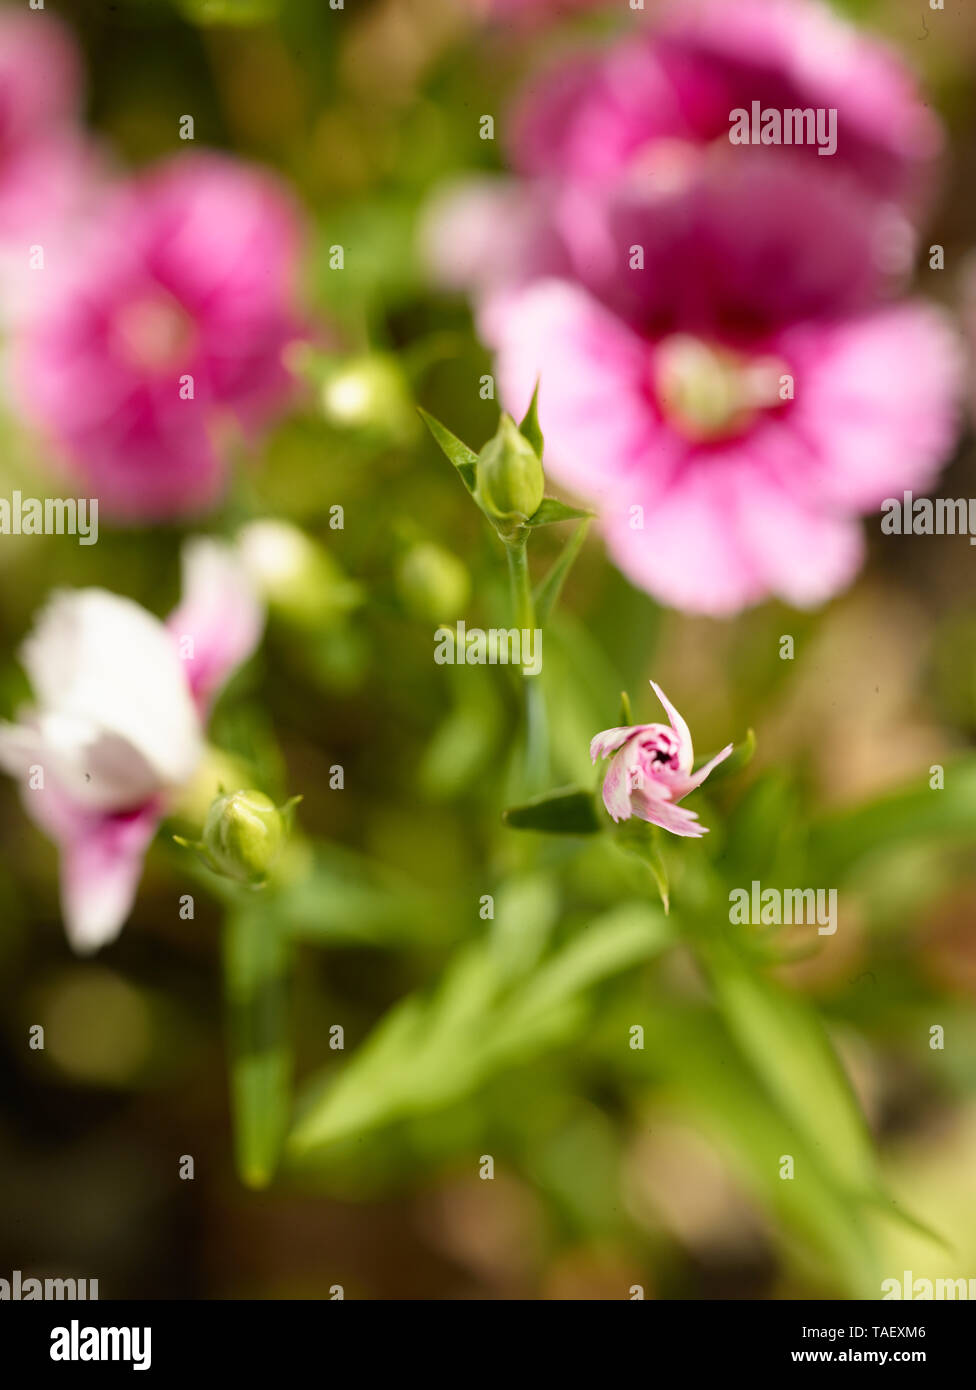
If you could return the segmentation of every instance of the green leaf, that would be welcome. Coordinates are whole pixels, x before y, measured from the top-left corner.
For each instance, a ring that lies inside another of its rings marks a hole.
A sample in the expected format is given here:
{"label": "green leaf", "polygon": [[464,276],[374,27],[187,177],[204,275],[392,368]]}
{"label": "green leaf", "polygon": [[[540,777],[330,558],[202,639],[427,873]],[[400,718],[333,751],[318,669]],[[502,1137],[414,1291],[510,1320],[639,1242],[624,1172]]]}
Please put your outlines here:
{"label": "green leaf", "polygon": [[593,513],[584,509],[573,508],[555,498],[545,498],[535,512],[525,523],[529,527],[537,527],[575,519],[589,519],[593,517]]}
{"label": "green leaf", "polygon": [[[662,950],[672,940],[659,913],[641,903],[625,905],[602,917],[541,966],[511,982],[510,959],[493,940],[480,940],[456,955],[433,994],[408,997],[391,1010],[337,1076],[333,1069],[309,1085],[288,1143],[289,1153],[298,1160],[354,1134],[360,1139],[368,1129],[408,1116],[428,1113],[460,1099],[492,1076],[569,1038],[584,1025],[586,989]],[[547,891],[538,883],[529,892]]]}
{"label": "green leaf", "polygon": [[501,981],[513,980],[530,972],[543,952],[558,918],[559,896],[554,878],[541,872],[508,879],[495,894],[492,936],[493,965]]}
{"label": "green leaf", "polygon": [[541,461],[544,451],[544,438],[538,420],[538,401],[539,383],[537,379],[529,407],[523,419],[519,425],[519,431],[532,447]]}
{"label": "green leaf", "polygon": [[267,905],[288,938],[327,946],[413,944],[444,939],[445,922],[442,914],[435,913],[428,898],[408,878],[344,847],[323,843],[316,845],[310,863],[300,865],[294,882],[284,884]]}
{"label": "green leaf", "polygon": [[633,723],[633,719],[630,699],[629,695],[626,691],[622,691],[620,697],[621,701],[619,727],[631,727]]}
{"label": "green leaf", "polygon": [[673,940],[673,933],[660,912],[643,902],[623,903],[609,911],[567,945],[560,953],[535,972],[513,1005],[516,1015],[541,1013],[567,1001],[580,991],[665,949]]}
{"label": "green leaf", "polygon": [[566,578],[582,547],[590,521],[586,518],[571,534],[547,574],[537,587],[534,594],[536,619],[540,626],[546,623],[557,601]]}
{"label": "green leaf", "polygon": [[223,934],[223,962],[231,1061],[231,1085],[236,1164],[242,1181],[252,1188],[266,1187],[274,1175],[291,1112],[293,1063],[288,1027],[288,994],[291,964],[288,944],[269,913],[249,904],[228,915]]}
{"label": "green leaf", "polygon": [[[722,1020],[712,1010],[668,1003],[632,1000],[601,1021],[600,1060],[632,1077],[665,1080],[668,1112],[677,1107],[708,1137],[755,1198],[774,1217],[785,1259],[801,1257],[808,1278],[811,1255],[817,1259],[821,1283],[856,1298],[878,1298],[882,1270],[864,1203],[834,1181],[823,1164],[826,1128],[812,1144],[773,1100],[735,1044]],[[632,1050],[620,1044],[635,1021],[644,1028],[644,1050]],[[788,1153],[794,1160],[795,1180],[781,1179],[781,1158]]]}
{"label": "green leaf", "polygon": [[849,1082],[815,1013],[802,1001],[765,978],[730,948],[707,950],[708,969],[716,1001],[733,1037],[783,1113],[795,1124],[810,1145],[819,1151],[824,1168],[841,1187],[861,1194],[877,1187],[876,1164],[866,1125]]}
{"label": "green leaf", "polygon": [[434,439],[445,455],[456,469],[469,493],[473,493],[476,485],[476,476],[477,454],[454,435],[440,421],[418,406],[419,412]]}
{"label": "green leaf", "polygon": [[576,787],[568,787],[545,793],[521,805],[507,809],[503,814],[503,820],[510,828],[561,834],[593,834],[604,828],[597,813],[592,793]]}

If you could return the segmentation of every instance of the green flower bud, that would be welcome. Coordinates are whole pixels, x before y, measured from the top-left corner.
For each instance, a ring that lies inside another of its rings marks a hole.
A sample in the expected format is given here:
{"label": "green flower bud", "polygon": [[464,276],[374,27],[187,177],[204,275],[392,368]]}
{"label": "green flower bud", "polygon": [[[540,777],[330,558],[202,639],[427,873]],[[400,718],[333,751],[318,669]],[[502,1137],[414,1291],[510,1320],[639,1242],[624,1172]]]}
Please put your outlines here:
{"label": "green flower bud", "polygon": [[356,432],[382,445],[407,444],[416,437],[419,425],[406,379],[396,358],[388,354],[370,353],[327,365],[320,387],[320,398],[324,415],[333,428]]}
{"label": "green flower bud", "polygon": [[269,797],[255,789],[235,792],[218,797],[211,806],[204,826],[202,846],[209,865],[215,872],[240,882],[258,884],[265,880],[278,858],[286,840],[286,823],[282,812]]}
{"label": "green flower bud", "polygon": [[428,541],[411,545],[398,560],[395,573],[395,584],[398,595],[409,612],[418,619],[438,623],[455,619],[464,609],[470,594],[470,577],[467,569],[460,559],[442,547]]}
{"label": "green flower bud", "polygon": [[475,496],[489,517],[510,527],[520,525],[537,511],[543,500],[545,481],[541,460],[509,415],[503,414],[496,434],[484,447],[477,459]]}
{"label": "green flower bud", "polygon": [[316,628],[325,627],[357,605],[362,597],[359,587],[347,578],[329,552],[298,527],[278,519],[265,519],[247,524],[238,535],[238,547],[245,567],[256,589],[271,609],[296,625]]}

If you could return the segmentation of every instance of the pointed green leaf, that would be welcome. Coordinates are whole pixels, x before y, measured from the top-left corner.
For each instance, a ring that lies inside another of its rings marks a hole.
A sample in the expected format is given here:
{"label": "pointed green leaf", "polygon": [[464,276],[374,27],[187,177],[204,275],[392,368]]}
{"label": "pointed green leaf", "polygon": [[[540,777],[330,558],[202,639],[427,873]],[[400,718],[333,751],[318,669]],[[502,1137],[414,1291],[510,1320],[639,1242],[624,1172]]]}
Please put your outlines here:
{"label": "pointed green leaf", "polygon": [[621,710],[619,723],[620,727],[630,727],[633,723],[633,719],[629,694],[625,691],[621,691]]}
{"label": "pointed green leaf", "polygon": [[543,794],[521,805],[507,809],[503,814],[503,819],[508,826],[514,829],[578,835],[595,833],[603,829],[591,793],[580,788],[570,787]]}
{"label": "pointed green leaf", "polygon": [[868,1192],[876,1187],[876,1166],[868,1131],[850,1084],[816,1014],[803,1001],[768,980],[731,949],[710,949],[707,965],[718,1007],[743,1053],[784,1114],[819,1151],[825,1168],[841,1186],[852,1192]]}
{"label": "pointed green leaf", "polygon": [[603,979],[665,949],[674,940],[672,929],[657,909],[642,901],[623,903],[605,913],[530,976],[522,993],[513,1000],[513,1011],[522,1017],[547,1011]]}
{"label": "pointed green leaf", "polygon": [[523,419],[519,425],[519,431],[532,447],[541,460],[543,456],[544,440],[538,419],[538,401],[539,383],[537,379],[529,407]]}
{"label": "pointed green leaf", "polygon": [[[660,914],[643,903],[627,903],[598,918],[560,950],[534,965],[527,957],[515,971],[511,957],[492,940],[478,940],[454,956],[434,991],[409,997],[393,1007],[345,1066],[331,1067],[308,1084],[288,1144],[291,1156],[300,1161],[331,1145],[405,1116],[427,1114],[461,1099],[492,1076],[571,1038],[583,1027],[587,1016],[586,990],[660,952],[673,940]],[[545,893],[545,887],[537,883],[528,892]]]}
{"label": "pointed green leaf", "polygon": [[458,472],[469,493],[473,493],[476,485],[476,474],[477,454],[454,435],[440,421],[418,406],[419,412],[434,439],[442,451]]}
{"label": "pointed green leaf", "polygon": [[547,574],[537,587],[534,596],[537,623],[541,626],[546,623],[557,601],[565,580],[583,545],[589,524],[588,520],[584,520],[571,534]]}
{"label": "pointed green leaf", "polygon": [[591,518],[594,514],[584,509],[573,508],[555,498],[545,498],[536,511],[525,524],[533,528],[569,520]]}

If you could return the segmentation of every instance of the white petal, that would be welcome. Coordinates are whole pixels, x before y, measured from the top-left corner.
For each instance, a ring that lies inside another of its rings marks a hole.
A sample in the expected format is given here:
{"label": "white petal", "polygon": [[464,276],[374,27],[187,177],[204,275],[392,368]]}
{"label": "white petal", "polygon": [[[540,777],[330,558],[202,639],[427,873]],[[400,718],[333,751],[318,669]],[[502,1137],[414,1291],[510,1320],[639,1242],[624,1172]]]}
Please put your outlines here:
{"label": "white petal", "polygon": [[[42,612],[23,649],[23,659],[39,705],[38,731],[52,754],[69,765],[92,764],[81,769],[96,804],[109,805],[109,789],[117,783],[129,805],[150,790],[181,784],[192,774],[201,753],[200,724],[175,644],[164,625],[134,602],[99,589],[57,593]],[[100,789],[95,776],[105,777],[105,786]]]}

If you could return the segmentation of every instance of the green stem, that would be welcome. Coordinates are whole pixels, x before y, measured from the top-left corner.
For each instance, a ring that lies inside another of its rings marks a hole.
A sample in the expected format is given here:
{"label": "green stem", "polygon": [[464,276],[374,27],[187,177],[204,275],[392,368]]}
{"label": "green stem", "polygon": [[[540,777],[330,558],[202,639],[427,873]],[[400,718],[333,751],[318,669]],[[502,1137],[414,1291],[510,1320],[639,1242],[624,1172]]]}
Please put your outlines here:
{"label": "green stem", "polygon": [[530,580],[527,558],[527,540],[524,536],[506,543],[506,550],[511,586],[514,613],[516,624],[519,628],[532,631],[535,627],[535,610]]}
{"label": "green stem", "polygon": [[[525,701],[525,735],[524,780],[527,794],[542,789],[547,783],[549,773],[547,721],[544,697],[539,675],[526,675],[523,669],[522,675]],[[527,559],[527,537],[524,531],[521,536],[505,543],[511,587],[515,624],[522,631],[534,633],[538,627]]]}

